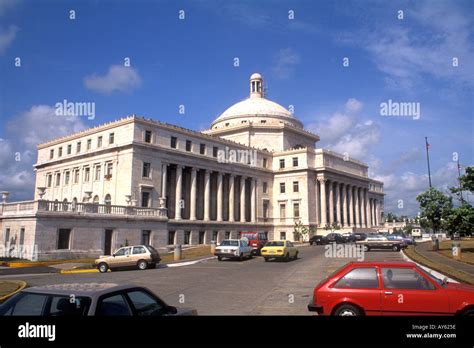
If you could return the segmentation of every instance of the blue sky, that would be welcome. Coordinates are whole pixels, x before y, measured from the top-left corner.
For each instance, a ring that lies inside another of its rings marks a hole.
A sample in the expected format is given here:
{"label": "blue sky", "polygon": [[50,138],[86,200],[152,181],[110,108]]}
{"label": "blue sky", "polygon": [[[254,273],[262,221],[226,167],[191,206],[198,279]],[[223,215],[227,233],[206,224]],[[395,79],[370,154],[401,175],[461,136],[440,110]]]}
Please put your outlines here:
{"label": "blue sky", "polygon": [[[452,153],[458,153],[462,166],[473,165],[474,5],[472,1],[280,1],[22,1],[0,0],[0,183],[0,190],[12,191],[12,199],[30,199],[33,195],[35,143],[99,124],[133,113],[198,130],[206,129],[214,118],[232,104],[248,95],[248,77],[256,70],[264,75],[268,98],[285,106],[294,105],[296,116],[322,139],[317,145],[345,153],[369,164],[371,175],[386,182],[386,212],[412,215],[417,213],[416,195],[427,187],[424,137],[429,136],[433,184],[443,190],[455,183],[457,169]],[[54,116],[54,104],[65,99],[74,102],[95,102],[97,115],[92,121],[82,116],[71,118]],[[421,118],[380,116],[380,103],[389,101],[420,103]],[[123,67],[125,57],[130,58],[131,67]],[[16,57],[22,59],[20,68],[14,65]],[[452,57],[458,58],[459,65],[453,68]],[[349,66],[343,67],[343,57],[349,58]],[[179,114],[179,105],[185,105],[185,114]],[[70,10],[74,10],[76,19],[69,19]],[[184,10],[185,19],[179,19],[179,10]],[[289,10],[294,11],[294,19],[289,19]],[[239,58],[239,67],[234,66],[234,58]],[[399,19],[399,10],[403,10],[403,19]]]}

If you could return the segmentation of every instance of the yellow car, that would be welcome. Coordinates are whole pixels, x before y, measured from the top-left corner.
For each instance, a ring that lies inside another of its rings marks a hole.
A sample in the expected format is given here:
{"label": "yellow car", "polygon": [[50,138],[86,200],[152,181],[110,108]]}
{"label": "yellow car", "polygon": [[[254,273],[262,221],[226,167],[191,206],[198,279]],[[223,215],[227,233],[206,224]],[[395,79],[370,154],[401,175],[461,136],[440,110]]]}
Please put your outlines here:
{"label": "yellow car", "polygon": [[281,240],[279,241],[268,241],[265,245],[261,250],[261,254],[266,262],[270,259],[283,259],[288,262],[291,259],[298,259],[298,249],[294,246],[292,242],[288,241]]}

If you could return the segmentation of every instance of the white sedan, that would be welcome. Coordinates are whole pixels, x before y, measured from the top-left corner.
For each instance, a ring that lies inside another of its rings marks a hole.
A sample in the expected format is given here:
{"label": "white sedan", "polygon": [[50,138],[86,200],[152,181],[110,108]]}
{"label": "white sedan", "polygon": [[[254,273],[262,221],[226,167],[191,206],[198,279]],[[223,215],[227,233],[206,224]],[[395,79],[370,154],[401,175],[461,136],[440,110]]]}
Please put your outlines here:
{"label": "white sedan", "polygon": [[245,240],[241,239],[227,239],[222,241],[220,245],[216,248],[214,253],[217,257],[220,262],[224,258],[237,258],[242,261],[245,258],[252,258],[252,249]]}

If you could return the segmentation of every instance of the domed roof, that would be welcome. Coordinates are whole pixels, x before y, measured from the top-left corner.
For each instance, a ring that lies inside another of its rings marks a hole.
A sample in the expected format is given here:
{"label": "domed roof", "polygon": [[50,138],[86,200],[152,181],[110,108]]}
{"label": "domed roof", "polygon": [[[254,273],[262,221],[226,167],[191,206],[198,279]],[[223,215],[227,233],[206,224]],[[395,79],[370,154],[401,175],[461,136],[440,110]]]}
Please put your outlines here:
{"label": "domed roof", "polygon": [[[265,98],[263,88],[263,80],[260,74],[254,73],[250,78],[251,83],[250,90],[250,97],[231,106],[227,109],[214,120],[211,125],[211,128],[218,124],[218,123],[232,119],[248,119],[254,117],[264,117],[273,118],[288,122],[297,127],[302,127],[301,122],[297,119],[284,107],[277,103]],[[258,83],[254,85],[255,81]]]}

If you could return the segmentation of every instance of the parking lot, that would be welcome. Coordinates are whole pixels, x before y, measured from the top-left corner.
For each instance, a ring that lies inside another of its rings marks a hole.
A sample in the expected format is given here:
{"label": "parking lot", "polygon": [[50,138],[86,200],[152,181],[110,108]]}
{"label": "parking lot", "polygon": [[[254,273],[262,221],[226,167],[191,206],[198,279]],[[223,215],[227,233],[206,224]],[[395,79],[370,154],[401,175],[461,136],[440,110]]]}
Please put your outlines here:
{"label": "parking lot", "polygon": [[[105,274],[94,273],[80,274],[54,274],[22,275],[8,278],[25,280],[30,286],[61,283],[69,283],[106,282],[123,284],[128,283],[145,286],[153,291],[171,305],[182,307],[191,307],[197,309],[199,314],[206,315],[311,315],[306,307],[311,298],[314,286],[344,264],[356,259],[325,257],[325,246],[301,246],[298,260],[287,262],[278,261],[266,262],[260,257],[242,261],[219,261],[215,259],[188,266],[168,268],[162,268],[139,271],[135,270],[110,272]],[[402,256],[399,252],[385,251],[372,251],[365,254],[365,260],[403,260]]]}

